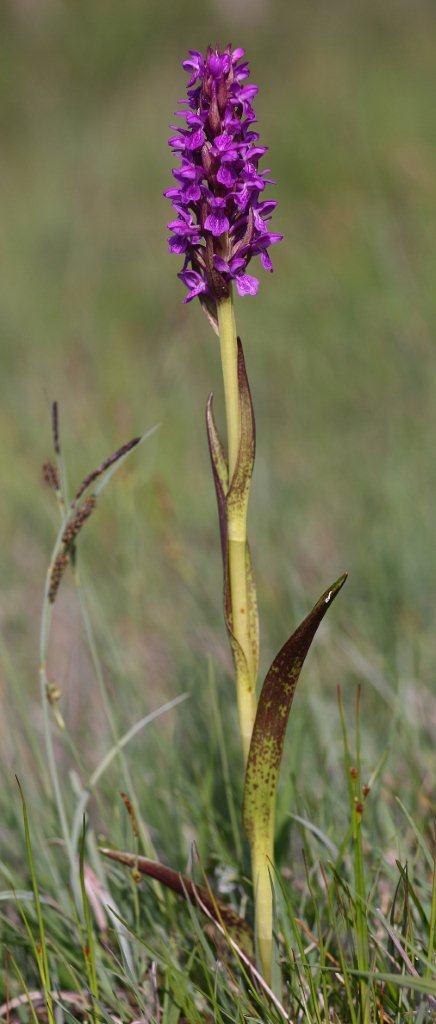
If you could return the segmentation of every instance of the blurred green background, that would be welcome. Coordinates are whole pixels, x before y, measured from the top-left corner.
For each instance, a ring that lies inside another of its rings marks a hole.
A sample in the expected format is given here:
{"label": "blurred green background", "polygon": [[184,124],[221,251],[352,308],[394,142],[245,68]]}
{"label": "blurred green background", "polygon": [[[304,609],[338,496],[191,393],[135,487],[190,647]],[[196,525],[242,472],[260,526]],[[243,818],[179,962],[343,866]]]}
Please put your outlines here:
{"label": "blurred green background", "polygon": [[[220,677],[225,718],[234,701],[221,608],[221,575],[215,504],[203,424],[205,399],[212,388],[222,417],[218,345],[198,305],[183,306],[178,259],[165,250],[170,207],[161,194],[172,178],[167,126],[187,80],[179,64],[188,49],[229,42],[246,47],[260,91],[256,109],[280,203],[273,224],[286,238],[275,250],[275,275],[263,275],[259,297],[237,301],[237,321],[245,346],[257,417],[258,451],[249,522],[261,604],[263,668],[311,602],[346,567],[351,575],[313,654],[296,706],[291,756],[309,773],[315,747],[328,762],[337,737],[336,683],[352,698],[356,680],[364,684],[365,757],[371,766],[390,738],[392,773],[406,800],[413,773],[420,792],[428,783],[433,678],[436,664],[436,370],[434,329],[436,309],[436,118],[435,114],[436,8],[432,2],[286,2],[282,0],[185,0],[181,3],[150,0],[3,0],[0,9],[0,248],[1,685],[4,706],[3,749],[8,766],[21,765],[27,750],[17,716],[22,700],[37,730],[40,726],[36,683],[38,625],[43,582],[58,517],[41,479],[40,463],[50,454],[50,401],[59,400],[64,448],[72,484],[126,439],[159,421],[161,427],[112,482],[82,537],[83,564],[109,685],[124,727],[167,696],[196,686],[207,718],[207,668],[209,658]],[[105,750],[106,737],[71,583],[65,583],[58,601],[50,670],[63,692],[62,710],[77,738]]]}

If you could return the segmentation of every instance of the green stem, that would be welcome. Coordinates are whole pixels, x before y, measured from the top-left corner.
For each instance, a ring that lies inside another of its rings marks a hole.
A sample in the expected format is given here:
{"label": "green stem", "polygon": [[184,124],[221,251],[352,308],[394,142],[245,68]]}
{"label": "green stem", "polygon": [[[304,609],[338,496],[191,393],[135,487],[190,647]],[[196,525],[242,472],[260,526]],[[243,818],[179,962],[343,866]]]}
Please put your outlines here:
{"label": "green stem", "polygon": [[69,861],[71,883],[77,908],[80,908],[80,891],[77,866],[72,845],[56,760],[51,729],[50,708],[47,693],[48,683],[46,666],[50,631],[52,620],[52,606],[49,600],[50,579],[53,565],[62,545],[62,536],[66,522],[66,518],[61,524],[47,572],[41,619],[39,646],[40,663],[39,668],[40,692],[43,717],[43,732],[47,763],[64,843]]}
{"label": "green stem", "polygon": [[[235,658],[238,712],[244,759],[245,764],[248,757],[252,731],[256,714],[256,698],[252,646],[250,641],[247,594],[246,563],[246,517],[238,517],[237,523],[229,515],[228,524],[228,561],[232,616],[233,634],[243,654],[243,658]],[[238,457],[240,442],[241,418],[237,366],[237,340],[232,295],[218,303],[218,318],[227,428],[229,472],[229,480],[231,484]]]}
{"label": "green stem", "polygon": [[273,933],[273,909],[272,878],[274,850],[273,837],[274,828],[272,827],[268,836],[259,835],[253,838],[251,845],[252,874],[255,903],[255,928],[257,952],[264,979],[269,986],[272,981]]}
{"label": "green stem", "polygon": [[237,341],[233,302],[232,295],[227,299],[218,302],[218,321],[223,378],[227,428],[229,467],[229,480],[231,481],[235,468],[239,451],[240,435],[240,408],[237,369]]}

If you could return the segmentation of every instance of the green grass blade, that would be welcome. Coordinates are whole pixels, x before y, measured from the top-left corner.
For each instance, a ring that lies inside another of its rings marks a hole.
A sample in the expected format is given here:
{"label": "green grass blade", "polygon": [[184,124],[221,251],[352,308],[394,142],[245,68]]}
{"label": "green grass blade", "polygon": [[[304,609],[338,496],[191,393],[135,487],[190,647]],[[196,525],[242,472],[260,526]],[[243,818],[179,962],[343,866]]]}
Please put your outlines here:
{"label": "green grass blade", "polygon": [[99,991],[96,964],[96,956],[94,932],[90,907],[86,890],[84,868],[84,859],[86,832],[85,820],[83,818],[83,827],[79,852],[80,858],[80,881],[86,938],[86,943],[83,950],[84,954],[85,964],[92,1001],[92,1017],[94,1024],[97,1024],[97,1006],[99,998]]}
{"label": "green grass blade", "polygon": [[[432,895],[431,904],[430,922],[429,929],[429,939],[427,956],[428,964],[432,966],[434,949],[436,926],[436,858],[433,865]],[[428,966],[425,973],[426,978],[430,977],[431,973],[431,966]]]}
{"label": "green grass blade", "polygon": [[25,835],[25,842],[34,898],[34,902],[39,934],[39,942],[36,947],[37,960],[45,1001],[49,1024],[55,1024],[55,1021],[51,991],[50,978],[45,931],[38,886],[33,857],[27,808],[23,791],[18,776],[16,779],[22,804],[23,819]]}

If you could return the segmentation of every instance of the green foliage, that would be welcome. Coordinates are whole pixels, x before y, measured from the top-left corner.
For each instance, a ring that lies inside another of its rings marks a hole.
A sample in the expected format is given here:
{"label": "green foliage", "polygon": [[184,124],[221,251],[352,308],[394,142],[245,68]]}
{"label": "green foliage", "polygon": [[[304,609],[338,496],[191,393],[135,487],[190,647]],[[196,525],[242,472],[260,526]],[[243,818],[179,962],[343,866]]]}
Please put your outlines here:
{"label": "green foliage", "polygon": [[316,604],[280,650],[268,671],[260,693],[245,774],[243,809],[244,825],[250,840],[252,860],[253,886],[256,905],[256,929],[258,937],[259,951],[265,977],[270,981],[272,968],[272,876],[274,869],[274,853],[276,797],[287,725],[297,685],[303,665],[317,630],[327,611],[341,589],[346,579],[344,574],[325,591]]}
{"label": "green foliage", "polygon": [[257,713],[246,770],[244,792],[244,824],[249,835],[261,834],[269,840],[274,827],[276,793],[278,784],[287,724],[297,685],[304,662],[321,621],[347,579],[344,574],[325,591],[311,611],[282,647],[268,671],[260,693]]}

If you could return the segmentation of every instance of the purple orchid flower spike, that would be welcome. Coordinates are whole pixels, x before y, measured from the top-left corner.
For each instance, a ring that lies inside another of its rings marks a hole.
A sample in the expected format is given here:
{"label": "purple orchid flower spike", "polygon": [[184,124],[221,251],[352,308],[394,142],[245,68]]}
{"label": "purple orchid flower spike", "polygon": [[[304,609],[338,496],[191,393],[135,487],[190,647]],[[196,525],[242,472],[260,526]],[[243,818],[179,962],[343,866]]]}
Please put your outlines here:
{"label": "purple orchid flower spike", "polygon": [[268,248],[282,239],[282,234],[270,232],[268,223],[276,202],[264,199],[265,186],[274,182],[258,166],[267,149],[259,144],[259,134],[251,128],[256,119],[252,102],[258,91],[257,86],[247,83],[249,68],[242,49],[229,46],[223,51],[209,47],[205,55],[191,49],[182,66],[188,73],[187,100],[181,101],[183,108],[176,115],[185,119],[186,127],[176,128],[168,143],[181,163],[172,171],[177,184],[164,193],[174,206],[177,216],[168,226],[170,231],[169,248],[171,252],[184,255],[184,266],[179,276],[188,289],[185,302],[197,296],[210,304],[228,297],[233,280],[240,295],[256,295],[259,285],[257,278],[245,272],[250,261],[258,255],[264,269],[271,272],[273,268]]}

